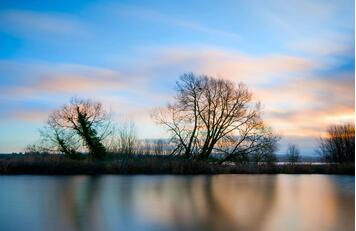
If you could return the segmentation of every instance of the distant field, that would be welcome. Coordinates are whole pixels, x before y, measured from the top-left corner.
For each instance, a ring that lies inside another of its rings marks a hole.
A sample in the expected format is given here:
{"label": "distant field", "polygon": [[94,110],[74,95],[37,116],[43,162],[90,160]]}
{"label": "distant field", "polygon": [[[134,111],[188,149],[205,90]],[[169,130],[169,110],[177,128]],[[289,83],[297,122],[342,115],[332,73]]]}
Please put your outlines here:
{"label": "distant field", "polygon": [[73,160],[61,155],[1,155],[0,160],[0,174],[47,174],[51,175],[70,174],[331,174],[354,175],[354,164],[334,164],[320,163],[316,164],[311,162],[307,163],[289,164],[280,162],[275,164],[259,163],[260,164],[253,163],[241,164],[237,165],[233,164],[220,165],[212,160],[198,160],[184,159],[179,157],[151,155],[132,155],[112,154],[104,160],[96,161],[87,159],[77,160]]}

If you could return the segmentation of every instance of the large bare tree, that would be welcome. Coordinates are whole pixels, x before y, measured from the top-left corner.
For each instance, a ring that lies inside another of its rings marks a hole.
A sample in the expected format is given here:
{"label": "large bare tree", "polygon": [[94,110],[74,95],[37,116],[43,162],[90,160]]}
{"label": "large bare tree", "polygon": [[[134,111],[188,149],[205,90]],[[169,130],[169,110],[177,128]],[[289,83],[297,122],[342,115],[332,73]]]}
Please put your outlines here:
{"label": "large bare tree", "polygon": [[89,154],[96,158],[103,157],[106,153],[106,149],[103,144],[103,140],[111,133],[111,122],[108,114],[103,108],[101,103],[92,101],[87,99],[72,98],[69,104],[64,105],[59,109],[51,113],[48,120],[46,128],[42,132],[42,136],[52,144],[57,147],[58,150],[66,154],[73,154],[78,148],[78,142],[81,142],[83,147],[84,147],[88,150]]}
{"label": "large bare tree", "polygon": [[275,143],[275,136],[273,136],[269,129],[264,126],[260,114],[260,108],[259,103],[252,102],[252,95],[246,86],[242,83],[236,84],[228,80],[202,75],[198,76],[192,73],[188,73],[181,76],[176,85],[176,91],[175,102],[170,104],[165,108],[157,111],[153,116],[157,122],[166,126],[172,135],[172,141],[176,146],[175,152],[190,157],[208,158],[215,151],[221,151],[225,153],[226,160],[233,159],[233,156],[243,153],[261,151],[268,143],[270,146]]}

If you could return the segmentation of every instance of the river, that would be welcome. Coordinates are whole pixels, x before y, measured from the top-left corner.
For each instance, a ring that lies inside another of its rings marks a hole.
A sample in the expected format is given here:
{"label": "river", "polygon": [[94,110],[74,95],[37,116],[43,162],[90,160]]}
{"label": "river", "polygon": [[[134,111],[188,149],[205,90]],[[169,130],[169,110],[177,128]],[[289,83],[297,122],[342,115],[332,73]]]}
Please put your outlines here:
{"label": "river", "polygon": [[85,231],[138,230],[150,231],[157,230],[224,230],[279,231],[308,230],[319,231],[338,230],[343,231],[354,230],[355,224],[354,203],[354,176],[314,175],[241,175],[183,176],[157,175],[116,176],[112,175],[94,176],[33,176],[29,175],[11,176],[0,176],[0,231],[64,231],[81,230]]}

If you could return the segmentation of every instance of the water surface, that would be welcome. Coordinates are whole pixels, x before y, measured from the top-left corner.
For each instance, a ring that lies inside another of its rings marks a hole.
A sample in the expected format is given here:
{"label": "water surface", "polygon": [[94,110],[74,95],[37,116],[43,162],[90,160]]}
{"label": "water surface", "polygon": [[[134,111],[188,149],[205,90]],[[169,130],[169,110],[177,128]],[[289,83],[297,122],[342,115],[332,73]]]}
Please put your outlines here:
{"label": "water surface", "polygon": [[0,230],[4,231],[11,230],[41,231],[104,230],[148,230],[250,230],[255,231],[264,230],[268,231],[303,230],[323,231],[334,230],[354,230],[354,176],[306,175],[227,175],[205,176],[166,176],[8,176],[0,176]]}

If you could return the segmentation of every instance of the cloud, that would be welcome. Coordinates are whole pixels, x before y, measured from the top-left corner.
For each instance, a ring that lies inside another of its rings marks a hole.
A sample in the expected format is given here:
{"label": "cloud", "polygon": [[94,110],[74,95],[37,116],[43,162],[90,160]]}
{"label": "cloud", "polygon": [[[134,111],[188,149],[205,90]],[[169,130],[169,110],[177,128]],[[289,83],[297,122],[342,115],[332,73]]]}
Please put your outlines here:
{"label": "cloud", "polygon": [[[322,1],[294,0],[288,2],[288,4],[281,0],[268,0],[262,5],[254,6],[258,12],[257,17],[261,18],[266,26],[278,33],[282,32],[294,37],[303,38],[312,34],[325,30],[325,24],[329,27],[335,27],[352,28],[351,23],[346,20],[351,19],[354,13],[352,9],[355,7],[349,5],[352,1],[340,1],[336,0],[326,2]],[[350,2],[346,4],[341,2]]]}
{"label": "cloud", "polygon": [[340,56],[354,56],[354,40],[353,36],[346,36],[345,34],[335,33],[322,33],[324,34],[319,34],[312,37],[289,41],[285,46],[293,51],[302,52],[308,54],[319,56],[329,56],[333,55]]}
{"label": "cloud", "polygon": [[[256,56],[219,49],[197,48],[199,49],[162,48],[155,60],[164,60],[159,64],[171,70],[177,68],[183,71],[191,71],[226,78],[236,82],[242,81],[246,83],[253,92],[256,100],[261,101],[264,106],[264,115],[268,124],[287,137],[301,137],[306,136],[316,138],[322,135],[327,126],[334,123],[347,122],[353,121],[354,113],[354,72],[328,71],[338,66],[327,65],[319,59],[311,59],[298,56],[280,54],[260,55]],[[154,65],[152,71],[162,71],[161,66]]]}
{"label": "cloud", "polygon": [[[126,75],[115,69],[104,68],[73,64],[49,63],[39,63],[27,64],[12,62],[13,63],[6,62],[4,63],[0,62],[0,69],[6,69],[7,74],[11,78],[13,72],[17,73],[17,78],[23,80],[18,83],[0,86],[3,92],[3,96],[10,95],[20,97],[26,95],[28,96],[45,93],[50,95],[67,94],[96,93],[106,91],[124,89],[130,91],[135,91],[140,90],[140,86],[144,86],[145,80],[133,75]],[[21,67],[21,72],[17,69]]]}
{"label": "cloud", "polygon": [[40,109],[36,110],[30,110],[18,109],[20,110],[16,110],[12,111],[8,117],[14,119],[29,122],[45,122],[49,113],[49,111],[45,111]]}
{"label": "cloud", "polygon": [[195,71],[200,73],[204,73],[215,76],[222,76],[222,77],[237,81],[244,81],[250,84],[263,83],[267,83],[279,78],[285,78],[291,75],[306,73],[320,65],[316,62],[303,57],[280,54],[274,54],[255,56],[237,52],[228,51],[223,49],[203,47],[199,48],[183,48],[179,47],[171,48],[163,48],[158,48],[159,52],[156,51],[155,60],[160,60],[160,64],[161,66],[165,65],[174,69],[174,68],[185,69],[185,71]]}
{"label": "cloud", "polygon": [[119,15],[142,20],[145,21],[149,20],[149,21],[161,24],[166,24],[171,26],[185,28],[194,31],[210,34],[223,37],[227,37],[238,40],[241,38],[238,34],[231,32],[218,29],[208,26],[195,22],[181,19],[161,13],[161,12],[150,9],[140,7],[128,6],[123,6],[119,7],[114,7],[114,10],[110,9],[111,12],[118,13]]}
{"label": "cloud", "polygon": [[48,34],[56,36],[87,36],[88,33],[83,25],[79,21],[72,17],[63,14],[45,13],[32,11],[18,10],[7,10],[0,12],[0,27],[1,27],[8,31],[28,37],[29,36],[34,36],[44,34]]}
{"label": "cloud", "polygon": [[328,125],[354,121],[354,105],[355,101],[354,96],[355,91],[354,86],[354,77],[352,73],[348,75],[337,75],[332,78],[310,78],[298,79],[285,83],[279,85],[279,86],[257,91],[266,106],[266,120],[286,136],[300,136],[319,137],[323,135]]}
{"label": "cloud", "polygon": [[106,90],[115,90],[121,89],[125,87],[125,83],[122,83],[117,79],[113,77],[101,76],[89,76],[74,74],[48,73],[47,75],[34,81],[30,86],[18,87],[13,89],[13,94],[20,94],[43,93],[53,94],[64,93],[70,93],[75,94],[87,92],[98,92]]}

